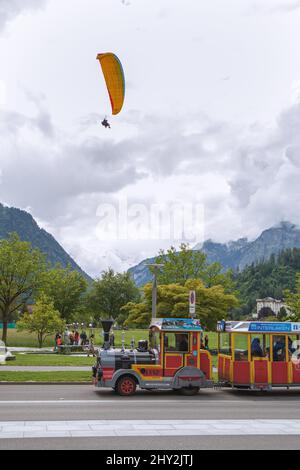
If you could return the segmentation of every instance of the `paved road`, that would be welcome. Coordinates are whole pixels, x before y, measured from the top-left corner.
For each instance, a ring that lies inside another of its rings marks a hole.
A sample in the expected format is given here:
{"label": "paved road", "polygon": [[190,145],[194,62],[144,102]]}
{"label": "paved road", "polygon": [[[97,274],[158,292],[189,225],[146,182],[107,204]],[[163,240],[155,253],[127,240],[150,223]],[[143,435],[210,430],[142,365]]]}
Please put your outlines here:
{"label": "paved road", "polygon": [[[273,392],[266,395],[257,393],[229,391],[203,391],[195,397],[184,397],[168,392],[152,392],[140,391],[134,398],[120,398],[109,390],[96,391],[92,386],[40,385],[29,386],[3,385],[0,389],[0,435],[7,437],[8,430],[20,438],[0,439],[0,449],[17,448],[47,448],[159,449],[256,448],[278,448],[283,449],[300,448],[300,392],[295,390]],[[25,438],[30,435],[35,438]]]}

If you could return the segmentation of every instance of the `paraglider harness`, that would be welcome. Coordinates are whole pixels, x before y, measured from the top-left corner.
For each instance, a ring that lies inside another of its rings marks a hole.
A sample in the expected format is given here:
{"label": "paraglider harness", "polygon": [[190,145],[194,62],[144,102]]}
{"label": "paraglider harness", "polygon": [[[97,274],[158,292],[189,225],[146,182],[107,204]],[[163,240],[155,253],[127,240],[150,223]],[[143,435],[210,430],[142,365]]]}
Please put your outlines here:
{"label": "paraglider harness", "polygon": [[101,123],[105,128],[111,128],[109,123],[106,117],[105,117]]}

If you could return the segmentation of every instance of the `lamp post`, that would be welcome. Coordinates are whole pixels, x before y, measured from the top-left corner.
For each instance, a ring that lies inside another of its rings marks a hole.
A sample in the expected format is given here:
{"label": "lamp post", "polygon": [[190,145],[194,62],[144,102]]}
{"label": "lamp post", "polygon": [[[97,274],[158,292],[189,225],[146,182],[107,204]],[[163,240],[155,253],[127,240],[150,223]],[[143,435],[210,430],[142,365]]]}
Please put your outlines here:
{"label": "lamp post", "polygon": [[149,264],[148,266],[153,268],[153,275],[152,294],[152,318],[156,318],[157,302],[157,275],[160,267],[161,269],[164,265],[165,264],[152,263],[154,264]]}

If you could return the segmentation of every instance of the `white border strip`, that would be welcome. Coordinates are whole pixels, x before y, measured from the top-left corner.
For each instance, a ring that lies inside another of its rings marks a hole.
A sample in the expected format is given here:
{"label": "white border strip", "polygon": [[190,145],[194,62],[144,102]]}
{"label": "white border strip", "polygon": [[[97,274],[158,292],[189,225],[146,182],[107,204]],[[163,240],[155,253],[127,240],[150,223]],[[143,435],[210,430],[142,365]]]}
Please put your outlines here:
{"label": "white border strip", "polygon": [[277,435],[287,436],[290,435],[300,435],[300,420],[256,420],[251,420],[100,420],[78,421],[22,421],[0,422],[0,439],[32,438],[85,437],[125,437],[134,436],[138,437],[147,436],[218,436]]}

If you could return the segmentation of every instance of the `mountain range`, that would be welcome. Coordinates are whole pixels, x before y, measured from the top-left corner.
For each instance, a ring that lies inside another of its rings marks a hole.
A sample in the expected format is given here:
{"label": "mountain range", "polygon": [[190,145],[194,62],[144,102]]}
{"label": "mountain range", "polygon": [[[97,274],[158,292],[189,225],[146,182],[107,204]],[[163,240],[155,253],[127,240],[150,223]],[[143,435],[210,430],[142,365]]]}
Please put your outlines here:
{"label": "mountain range", "polygon": [[34,248],[37,248],[46,255],[47,260],[53,265],[58,263],[65,267],[69,265],[85,277],[89,282],[91,279],[62,247],[51,234],[39,227],[33,217],[26,211],[11,207],[6,207],[0,203],[0,239],[7,239],[10,233],[15,232],[18,234],[21,240],[30,242]]}
{"label": "mountain range", "polygon": [[[209,239],[202,244],[198,244],[192,249],[203,251],[207,256],[208,263],[218,262],[222,265],[224,270],[231,269],[235,271],[241,271],[246,267],[264,260],[268,260],[272,254],[277,254],[289,248],[300,248],[300,229],[295,225],[289,222],[281,222],[280,224],[263,231],[255,240],[250,241],[246,238],[241,238],[235,241],[231,241],[227,243],[219,243]],[[40,249],[46,256],[48,261],[53,265],[59,263],[64,267],[69,265],[75,270],[81,273],[87,280],[91,281],[91,277],[81,269],[79,265],[73,259],[55,239],[51,234],[39,227],[33,217],[26,211],[5,206],[0,203],[0,239],[7,238],[11,232],[15,232],[19,235],[20,239],[31,243],[33,247]],[[142,286],[152,280],[152,276],[147,266],[155,261],[155,256],[142,261],[128,270],[137,286]]]}
{"label": "mountain range", "polygon": [[[235,271],[241,271],[247,266],[269,259],[272,254],[277,254],[289,248],[300,248],[300,229],[292,223],[283,221],[280,224],[263,231],[259,237],[250,242],[247,238],[241,238],[235,241],[231,241],[227,243],[217,243],[210,239],[201,244],[197,244],[193,249],[203,251],[207,256],[208,263],[219,262],[225,270],[231,269]],[[146,283],[151,281],[152,276],[147,266],[155,261],[155,257],[145,260],[128,270],[137,286],[142,286]]]}

